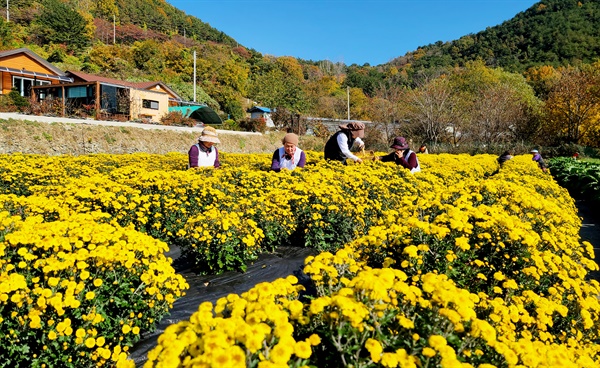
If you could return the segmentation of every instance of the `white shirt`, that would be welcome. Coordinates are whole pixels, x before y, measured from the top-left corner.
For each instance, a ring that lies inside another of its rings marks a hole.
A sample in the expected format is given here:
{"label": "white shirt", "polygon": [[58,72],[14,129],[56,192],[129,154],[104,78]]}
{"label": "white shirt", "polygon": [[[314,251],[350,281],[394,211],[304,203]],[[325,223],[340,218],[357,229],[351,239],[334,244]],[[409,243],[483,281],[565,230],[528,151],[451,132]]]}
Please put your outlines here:
{"label": "white shirt", "polygon": [[[347,158],[349,158],[355,161],[359,160],[359,158],[353,154],[351,152],[348,147],[348,137],[344,134],[338,134],[337,138],[337,142],[340,149],[343,155]],[[355,145],[357,142],[359,146],[364,146],[364,143],[358,136],[355,140]]]}

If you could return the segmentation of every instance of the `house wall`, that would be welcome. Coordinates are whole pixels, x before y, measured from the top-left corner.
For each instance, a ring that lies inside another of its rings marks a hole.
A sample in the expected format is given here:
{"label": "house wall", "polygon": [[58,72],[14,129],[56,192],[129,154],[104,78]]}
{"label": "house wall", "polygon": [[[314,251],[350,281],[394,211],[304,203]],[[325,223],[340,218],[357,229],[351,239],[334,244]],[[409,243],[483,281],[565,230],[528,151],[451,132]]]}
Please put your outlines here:
{"label": "house wall", "polygon": [[[148,91],[152,91],[165,93],[167,94],[169,98],[171,98],[175,100],[179,100],[180,98],[181,97],[172,94],[172,93],[165,89],[164,89],[160,84],[153,87],[151,88],[153,89],[148,89]],[[170,100],[169,101],[169,105],[172,106],[178,106],[178,104],[177,103]]]}
{"label": "house wall", "polygon": [[[161,85],[157,85],[155,86],[151,89],[149,89],[149,91],[153,91],[158,92],[167,93],[167,94],[169,93],[160,86]],[[171,97],[173,97],[172,95]]]}
{"label": "house wall", "polygon": [[47,68],[25,54],[17,54],[2,58],[0,61],[0,65],[16,69],[25,69],[31,71],[39,72],[48,74],[55,75],[55,72]]}
{"label": "house wall", "polygon": [[[131,89],[131,120],[146,118],[156,122],[159,122],[162,117],[167,114],[169,105],[168,94],[161,92],[156,92],[148,90]],[[144,100],[158,102],[158,109],[146,108],[143,105]]]}
{"label": "house wall", "polygon": [[273,127],[275,126],[270,113],[255,111],[256,112],[251,112],[251,119],[257,119],[264,118],[266,123],[266,126],[269,127]]}
{"label": "house wall", "polygon": [[[0,59],[0,66],[21,70],[21,69],[53,75],[56,75],[55,72],[47,68],[25,54],[17,54],[4,57],[5,58]],[[26,75],[22,76],[18,74],[14,74],[6,72],[0,72],[1,76],[0,93],[7,94],[12,90],[12,79],[13,75],[25,78],[34,79],[33,77]],[[47,80],[54,84],[58,84],[58,80],[51,80],[41,77],[37,77],[38,80]]]}
{"label": "house wall", "polygon": [[251,113],[251,119],[259,119],[265,117],[266,114],[262,112],[256,111]]}
{"label": "house wall", "polygon": [[[0,72],[1,76],[1,88],[0,93],[3,94],[8,94],[12,88],[12,76],[10,73],[4,72]],[[2,65],[1,62],[0,60],[0,65]]]}

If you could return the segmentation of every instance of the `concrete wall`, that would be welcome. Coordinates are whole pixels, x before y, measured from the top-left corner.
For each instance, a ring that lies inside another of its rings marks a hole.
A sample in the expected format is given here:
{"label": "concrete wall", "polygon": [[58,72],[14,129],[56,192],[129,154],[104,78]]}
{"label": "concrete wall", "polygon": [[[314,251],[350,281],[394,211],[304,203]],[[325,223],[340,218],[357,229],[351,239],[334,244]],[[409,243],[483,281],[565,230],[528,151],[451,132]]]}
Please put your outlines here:
{"label": "concrete wall", "polygon": [[[131,89],[131,111],[131,120],[142,119],[149,119],[158,123],[162,117],[168,113],[169,102],[167,93],[161,92],[157,92],[149,90]],[[143,107],[143,100],[154,101],[158,102],[158,109],[147,108]]]}

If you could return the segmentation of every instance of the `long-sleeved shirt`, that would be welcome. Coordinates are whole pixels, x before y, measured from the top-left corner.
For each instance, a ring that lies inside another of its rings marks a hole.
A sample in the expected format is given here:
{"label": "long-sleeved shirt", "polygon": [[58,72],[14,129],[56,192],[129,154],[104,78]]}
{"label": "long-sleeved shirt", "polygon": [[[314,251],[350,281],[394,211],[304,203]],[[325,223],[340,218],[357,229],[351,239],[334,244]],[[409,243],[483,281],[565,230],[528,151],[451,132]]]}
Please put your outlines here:
{"label": "long-sleeved shirt", "polygon": [[408,169],[412,172],[416,171],[420,171],[420,165],[419,165],[416,153],[410,150],[405,156],[398,156],[395,152],[391,152],[390,154],[380,157],[382,162],[394,162],[398,165],[400,165]]}
{"label": "long-sleeved shirt", "polygon": [[[353,147],[349,147],[348,142],[348,137],[344,134],[339,134],[337,137],[337,142],[340,149],[343,155],[347,158],[349,158],[353,160],[353,161],[357,161],[359,159],[356,155],[352,154],[350,150]],[[354,141],[353,145],[357,143],[360,148],[360,146],[364,146],[364,143],[358,136]]]}
{"label": "long-sleeved shirt", "polygon": [[542,154],[537,153],[536,152],[532,158],[533,161],[536,161],[541,169],[545,169],[546,167],[546,165],[541,155]]}
{"label": "long-sleeved shirt", "polygon": [[306,153],[297,147],[294,156],[289,157],[285,152],[284,148],[282,147],[274,151],[272,158],[271,170],[278,172],[283,168],[291,169],[292,170],[297,167],[304,168],[306,161]]}
{"label": "long-sleeved shirt", "polygon": [[219,155],[217,148],[213,146],[209,148],[203,145],[201,141],[199,143],[191,147],[188,153],[189,162],[188,163],[189,167],[202,167],[213,166],[216,168],[220,167]]}

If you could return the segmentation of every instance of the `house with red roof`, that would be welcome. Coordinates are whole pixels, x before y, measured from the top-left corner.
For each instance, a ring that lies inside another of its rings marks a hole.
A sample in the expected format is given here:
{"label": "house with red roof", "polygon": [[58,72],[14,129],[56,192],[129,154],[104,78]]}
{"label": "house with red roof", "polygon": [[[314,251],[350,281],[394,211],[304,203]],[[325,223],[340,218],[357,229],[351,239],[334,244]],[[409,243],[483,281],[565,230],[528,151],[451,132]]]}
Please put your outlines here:
{"label": "house with red roof", "polygon": [[157,122],[168,113],[170,104],[176,105],[182,98],[161,82],[132,82],[74,71],[68,71],[64,74],[72,79],[72,83],[48,86],[34,87],[40,99],[57,98],[63,99],[65,104],[65,114],[79,116],[94,115],[97,119],[136,120],[144,120]]}
{"label": "house with red roof", "polygon": [[131,82],[75,71],[62,71],[26,47],[14,50],[0,51],[0,96],[7,94],[15,88],[22,96],[31,98],[41,103],[56,104],[62,116],[94,117],[98,119],[120,120],[124,121],[139,120],[158,122],[170,111],[178,111],[207,124],[221,124],[221,119],[214,111],[204,104],[185,101],[175,92],[161,81]]}

